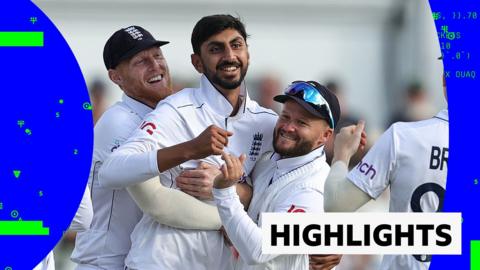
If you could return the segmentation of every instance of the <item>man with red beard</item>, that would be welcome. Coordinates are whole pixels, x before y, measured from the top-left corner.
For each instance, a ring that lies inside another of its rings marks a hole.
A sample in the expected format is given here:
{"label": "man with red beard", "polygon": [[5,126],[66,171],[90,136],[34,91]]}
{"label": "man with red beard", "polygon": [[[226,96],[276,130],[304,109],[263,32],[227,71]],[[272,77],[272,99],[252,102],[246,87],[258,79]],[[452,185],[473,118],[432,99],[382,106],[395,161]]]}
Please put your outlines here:
{"label": "man with red beard", "polygon": [[253,198],[246,213],[235,191],[234,186],[243,174],[242,165],[245,159],[243,155],[238,158],[229,154],[222,154],[225,162],[221,169],[222,173],[215,180],[213,193],[216,201],[222,223],[228,236],[240,255],[235,268],[243,270],[264,269],[330,269],[339,263],[340,257],[336,255],[324,256],[315,256],[317,260],[321,259],[329,262],[320,266],[310,266],[308,255],[292,255],[262,254],[262,238],[260,214],[263,212],[294,213],[304,212],[323,213],[323,187],[330,168],[326,162],[324,147],[325,142],[332,136],[334,127],[340,117],[340,108],[336,96],[325,87],[314,81],[298,81],[293,83],[286,89],[285,94],[276,96],[274,100],[285,104],[274,130],[273,153],[266,153],[257,163],[251,175],[253,186]]}
{"label": "man with red beard", "polygon": [[[139,193],[146,198],[152,198],[147,191],[154,192],[156,196],[167,202],[176,202],[170,205],[164,203],[155,209],[157,219],[161,222],[177,227],[193,229],[204,229],[210,224],[216,225],[217,214],[215,208],[179,191],[162,186],[147,190],[139,190],[127,185],[113,188],[100,185],[102,180],[98,173],[104,161],[122,145],[136,128],[142,125],[143,117],[154,109],[159,101],[172,94],[169,69],[160,47],[170,42],[155,39],[150,32],[136,25],[117,30],[106,42],[103,53],[104,61],[109,77],[124,93],[121,101],[109,108],[98,121],[94,129],[94,151],[88,185],[91,191],[91,202],[89,202],[90,196],[85,197],[81,204],[93,204],[93,220],[86,215],[80,215],[80,223],[86,230],[77,233],[75,250],[72,255],[72,260],[78,263],[77,270],[107,269],[112,270],[123,270],[125,258],[131,246],[130,235],[144,212],[150,211],[140,204],[141,210],[132,199],[129,192]],[[164,166],[177,162],[189,156],[214,153],[210,146],[211,137],[227,133],[219,130],[218,134],[209,130],[189,142],[163,149],[159,162]],[[150,185],[158,180],[154,179],[145,183]]]}
{"label": "man with red beard", "polygon": [[[242,22],[231,15],[213,15],[202,18],[194,27],[191,40],[193,49],[191,58],[193,66],[201,74],[200,87],[195,89],[185,89],[161,101],[153,112],[144,117],[144,122],[133,134],[128,141],[113,152],[103,165],[99,173],[100,184],[112,188],[135,184],[142,186],[144,181],[158,175],[162,184],[168,187],[177,188],[176,176],[186,169],[195,168],[203,161],[219,167],[223,163],[220,156],[212,155],[206,158],[195,158],[172,168],[161,162],[160,150],[194,139],[207,127],[214,125],[235,134],[218,142],[218,149],[234,154],[247,153],[248,159],[245,163],[245,171],[249,174],[260,155],[272,149],[272,132],[277,116],[273,111],[261,107],[254,101],[250,99],[243,81],[249,65],[249,57],[246,31]],[[131,234],[132,246],[125,262],[128,269],[197,269],[201,270],[230,269],[231,265],[229,248],[224,244],[224,238],[218,231],[184,230],[158,223],[151,214],[146,212]],[[175,206],[175,200],[162,205],[164,207]],[[137,202],[144,199],[132,195]],[[215,204],[211,199],[205,201]]]}

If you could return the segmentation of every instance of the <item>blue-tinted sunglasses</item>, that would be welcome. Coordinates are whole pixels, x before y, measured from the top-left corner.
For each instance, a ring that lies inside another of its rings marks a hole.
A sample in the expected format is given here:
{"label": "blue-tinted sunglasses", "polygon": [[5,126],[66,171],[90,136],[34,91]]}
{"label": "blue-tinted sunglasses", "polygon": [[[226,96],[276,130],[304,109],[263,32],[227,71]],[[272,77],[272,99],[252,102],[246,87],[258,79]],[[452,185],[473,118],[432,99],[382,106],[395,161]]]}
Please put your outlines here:
{"label": "blue-tinted sunglasses", "polygon": [[302,98],[305,101],[309,103],[320,113],[323,107],[328,113],[329,118],[331,127],[334,128],[334,121],[332,113],[328,103],[325,99],[315,87],[310,84],[306,82],[294,82],[285,89],[285,94],[288,95]]}

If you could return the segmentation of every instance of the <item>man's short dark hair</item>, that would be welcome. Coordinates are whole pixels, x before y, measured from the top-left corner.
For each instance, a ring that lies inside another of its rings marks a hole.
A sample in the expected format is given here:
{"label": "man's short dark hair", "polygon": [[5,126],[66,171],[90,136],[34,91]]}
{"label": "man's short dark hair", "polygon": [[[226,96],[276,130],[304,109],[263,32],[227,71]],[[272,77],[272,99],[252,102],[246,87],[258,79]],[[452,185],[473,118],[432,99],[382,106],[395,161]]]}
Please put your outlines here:
{"label": "man's short dark hair", "polygon": [[203,42],[204,42],[212,36],[217,34],[227,29],[233,29],[238,31],[246,42],[247,36],[244,24],[242,23],[240,19],[227,14],[220,14],[214,15],[206,16],[199,20],[196,24],[193,30],[191,38],[192,47],[195,54],[200,55],[200,48]]}

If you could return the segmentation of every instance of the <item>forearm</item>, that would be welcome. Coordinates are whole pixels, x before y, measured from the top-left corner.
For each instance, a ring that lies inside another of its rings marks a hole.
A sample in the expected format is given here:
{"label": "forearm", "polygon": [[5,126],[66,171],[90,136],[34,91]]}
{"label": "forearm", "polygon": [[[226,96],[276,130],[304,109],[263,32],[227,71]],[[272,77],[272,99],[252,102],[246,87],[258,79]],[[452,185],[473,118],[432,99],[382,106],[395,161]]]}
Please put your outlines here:
{"label": "forearm", "polygon": [[236,191],[240,199],[240,201],[244,207],[244,209],[248,209],[253,193],[252,187],[245,183],[240,183],[236,185]]}
{"label": "forearm", "polygon": [[143,182],[159,175],[159,173],[179,165],[191,159],[193,148],[188,141],[180,144],[155,150],[144,149],[141,144],[131,143],[131,145],[126,145],[110,155],[110,156],[103,164],[99,172],[99,180],[101,185],[109,188],[120,189]]}
{"label": "forearm", "polygon": [[261,230],[250,218],[244,210],[234,187],[223,189],[214,189],[213,192],[215,198],[222,223],[227,234],[234,246],[238,251],[242,259],[249,264],[259,264],[264,263],[278,256],[279,255],[268,255],[262,254],[262,235]]}
{"label": "forearm", "polygon": [[218,230],[221,226],[219,215],[216,207],[209,205],[198,200],[191,196],[180,191],[162,186],[157,177],[127,188],[130,194],[142,211],[152,217],[158,222],[165,225],[177,228],[184,229],[211,230]]}
{"label": "forearm", "polygon": [[347,179],[348,169],[346,163],[340,161],[332,163],[330,172],[326,180],[324,195],[324,207],[326,212],[351,212],[355,211],[366,203],[371,199],[368,194],[364,192]]}
{"label": "forearm", "polygon": [[157,166],[156,155],[156,151],[140,151],[133,145],[124,145],[124,147],[119,148],[108,157],[102,165],[98,173],[98,177],[100,185],[106,187],[114,189],[122,189],[135,184],[151,179],[159,174]]}
{"label": "forearm", "polygon": [[159,172],[162,172],[179,165],[189,160],[194,159],[194,146],[190,140],[186,142],[182,143],[169,147],[167,147],[157,150],[156,159],[157,167]]}

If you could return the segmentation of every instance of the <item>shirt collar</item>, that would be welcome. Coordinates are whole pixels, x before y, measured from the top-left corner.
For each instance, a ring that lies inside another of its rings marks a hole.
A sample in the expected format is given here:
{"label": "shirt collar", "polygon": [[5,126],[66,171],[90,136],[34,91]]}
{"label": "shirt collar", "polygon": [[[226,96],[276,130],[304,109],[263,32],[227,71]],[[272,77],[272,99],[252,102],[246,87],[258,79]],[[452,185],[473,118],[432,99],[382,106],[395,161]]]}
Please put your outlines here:
{"label": "shirt collar", "polygon": [[281,157],[278,153],[274,153],[271,159],[276,161],[277,174],[283,174],[302,166],[314,160],[319,157],[325,159],[324,151],[324,147],[323,145],[318,148],[305,155],[297,157],[288,158],[280,159]]}
{"label": "shirt collar", "polygon": [[[201,80],[200,91],[195,91],[195,95],[202,105],[204,103],[209,103],[209,108],[218,114],[225,117],[225,118],[229,117],[233,109],[233,108],[226,98],[212,85],[205,75],[201,75]],[[243,101],[237,114],[239,115],[245,112],[245,108],[250,101],[244,82],[242,82],[240,95],[243,96]]]}
{"label": "shirt collar", "polygon": [[142,103],[130,97],[125,94],[122,95],[122,100],[131,110],[142,118],[144,118],[146,114],[147,114],[154,110],[153,109]]}
{"label": "shirt collar", "polygon": [[437,114],[435,117],[441,119],[442,119],[448,122],[449,121],[448,110],[449,109],[445,109],[443,110],[442,110],[438,113]]}

